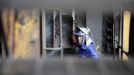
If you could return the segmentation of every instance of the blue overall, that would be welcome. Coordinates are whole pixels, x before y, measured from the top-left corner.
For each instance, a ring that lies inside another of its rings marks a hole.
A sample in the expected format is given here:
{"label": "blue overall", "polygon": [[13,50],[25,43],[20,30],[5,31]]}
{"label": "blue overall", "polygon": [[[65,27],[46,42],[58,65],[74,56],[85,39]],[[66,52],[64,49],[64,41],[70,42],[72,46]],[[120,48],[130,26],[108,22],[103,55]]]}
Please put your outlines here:
{"label": "blue overall", "polygon": [[95,49],[93,43],[92,43],[88,46],[85,45],[87,44],[81,44],[83,45],[79,46],[79,52],[81,56],[85,58],[85,57],[89,57],[90,56],[95,59],[99,58],[98,57]]}

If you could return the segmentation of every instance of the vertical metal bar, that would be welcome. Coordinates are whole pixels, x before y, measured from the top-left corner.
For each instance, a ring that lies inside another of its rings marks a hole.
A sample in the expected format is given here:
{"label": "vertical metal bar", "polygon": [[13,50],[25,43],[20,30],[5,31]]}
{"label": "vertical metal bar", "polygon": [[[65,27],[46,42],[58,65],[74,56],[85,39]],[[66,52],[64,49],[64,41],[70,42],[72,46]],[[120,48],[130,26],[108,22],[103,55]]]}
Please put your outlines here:
{"label": "vertical metal bar", "polygon": [[60,9],[60,36],[61,44],[60,42],[61,52],[61,58],[63,58],[63,40],[62,36],[63,38],[62,33],[62,11]]}
{"label": "vertical metal bar", "polygon": [[121,24],[122,20],[121,22],[122,19],[121,14],[120,12],[120,19],[119,32],[119,60],[121,60],[121,32],[122,28],[121,30],[122,25],[121,27],[122,22]]}
{"label": "vertical metal bar", "polygon": [[8,32],[8,27],[9,29],[8,25],[9,27],[8,22],[8,18],[9,14],[8,16],[9,10],[10,9],[4,8],[6,9],[2,10],[2,21],[3,25],[1,26],[3,26],[3,30],[5,37],[6,41],[7,40]]}
{"label": "vertical metal bar", "polygon": [[[76,15],[75,10],[72,10],[72,15],[73,21],[72,34],[72,38],[74,38],[75,26],[75,13]],[[75,47],[75,45],[72,46]],[[73,42],[74,44],[74,39]]]}
{"label": "vertical metal bar", "polygon": [[123,59],[124,61],[129,59],[127,54],[125,54],[129,52],[129,41],[130,27],[131,13],[130,11],[126,10],[124,10],[123,13],[123,46],[122,44],[123,50]]}
{"label": "vertical metal bar", "polygon": [[75,30],[75,22],[74,24],[75,20],[75,10],[72,10],[72,14],[73,22],[73,34]]}
{"label": "vertical metal bar", "polygon": [[122,59],[123,55],[123,20],[124,16],[123,15],[123,10],[121,14],[122,15],[121,18],[122,23],[121,21],[122,25],[121,30],[122,28],[121,33],[121,53],[120,51],[121,55],[120,53],[121,57],[121,60],[124,60]]}
{"label": "vertical metal bar", "polygon": [[121,50],[121,47],[120,49],[121,43],[121,11],[119,15],[120,17],[119,22],[120,20],[119,25],[119,30],[118,34],[119,32],[118,38],[119,42],[118,43],[119,52],[118,55],[119,53],[118,57],[119,61],[121,59],[120,56],[121,52],[120,54]]}
{"label": "vertical metal bar", "polygon": [[46,56],[46,11],[44,10],[42,10],[42,33],[43,37],[42,35],[43,41],[43,56],[47,57]]}
{"label": "vertical metal bar", "polygon": [[9,51],[9,55],[12,59],[13,55],[13,51],[14,43],[14,28],[15,16],[15,12],[12,8],[9,13],[9,29],[10,27],[9,32],[8,41],[8,45],[9,49],[8,47]]}
{"label": "vertical metal bar", "polygon": [[2,41],[3,39],[2,44],[2,55],[3,59],[7,58],[5,57],[8,56],[9,53],[8,48],[7,42],[8,40],[8,27],[9,29],[8,24],[8,15],[9,9],[5,8],[6,9],[2,10],[2,17],[1,15],[2,21],[2,29],[3,31],[2,36],[3,34]]}
{"label": "vertical metal bar", "polygon": [[55,22],[56,14],[56,10],[53,10],[53,47],[55,48],[56,47],[55,42],[56,44],[56,40],[55,35],[56,37],[55,30]]}
{"label": "vertical metal bar", "polygon": [[115,61],[115,52],[116,54],[115,47],[115,40],[114,42],[115,36],[115,26],[116,22],[115,24],[116,18],[116,13],[115,10],[113,16],[114,16],[113,20],[114,18],[113,23],[113,58]]}
{"label": "vertical metal bar", "polygon": [[119,30],[120,28],[119,34],[120,32],[119,39],[119,47],[120,45],[119,52],[119,59],[122,60],[122,38],[123,32],[122,34],[123,30],[123,26],[122,28],[123,22],[122,24],[123,20],[123,15],[121,10],[120,19],[120,25]]}

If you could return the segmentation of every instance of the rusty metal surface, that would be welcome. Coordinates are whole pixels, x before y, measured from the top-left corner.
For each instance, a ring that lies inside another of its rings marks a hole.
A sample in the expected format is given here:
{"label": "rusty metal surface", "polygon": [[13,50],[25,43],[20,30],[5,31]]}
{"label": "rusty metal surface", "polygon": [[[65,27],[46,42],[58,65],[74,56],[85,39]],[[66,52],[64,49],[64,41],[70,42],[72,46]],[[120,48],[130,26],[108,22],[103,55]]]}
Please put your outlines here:
{"label": "rusty metal surface", "polygon": [[16,15],[17,17],[15,21],[15,39],[14,48],[15,46],[14,51],[14,57],[17,58],[33,58],[40,57],[40,29],[39,31],[40,27],[39,15],[39,11],[37,10],[18,10]]}

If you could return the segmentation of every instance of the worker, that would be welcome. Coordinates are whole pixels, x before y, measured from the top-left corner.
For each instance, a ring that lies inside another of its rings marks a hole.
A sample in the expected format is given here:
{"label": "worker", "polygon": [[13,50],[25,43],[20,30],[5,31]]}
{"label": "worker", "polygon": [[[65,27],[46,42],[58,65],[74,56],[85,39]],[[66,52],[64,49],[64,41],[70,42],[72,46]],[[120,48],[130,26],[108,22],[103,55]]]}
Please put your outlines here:
{"label": "worker", "polygon": [[92,40],[90,35],[89,37],[90,29],[89,28],[81,27],[79,27],[77,26],[73,35],[75,36],[73,37],[72,38],[74,42],[75,46],[79,48],[79,52],[80,56],[82,56],[84,58],[91,56],[92,58],[97,59],[98,59],[97,53],[95,49],[94,43],[93,42],[93,38]]}

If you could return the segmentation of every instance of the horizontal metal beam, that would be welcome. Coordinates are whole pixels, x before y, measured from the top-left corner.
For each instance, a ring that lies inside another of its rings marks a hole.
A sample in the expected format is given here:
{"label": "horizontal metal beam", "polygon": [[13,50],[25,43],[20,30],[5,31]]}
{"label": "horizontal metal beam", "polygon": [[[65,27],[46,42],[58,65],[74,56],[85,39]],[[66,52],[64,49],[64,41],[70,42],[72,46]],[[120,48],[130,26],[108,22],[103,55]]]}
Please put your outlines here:
{"label": "horizontal metal beam", "polygon": [[45,48],[45,50],[61,50],[63,48]]}

